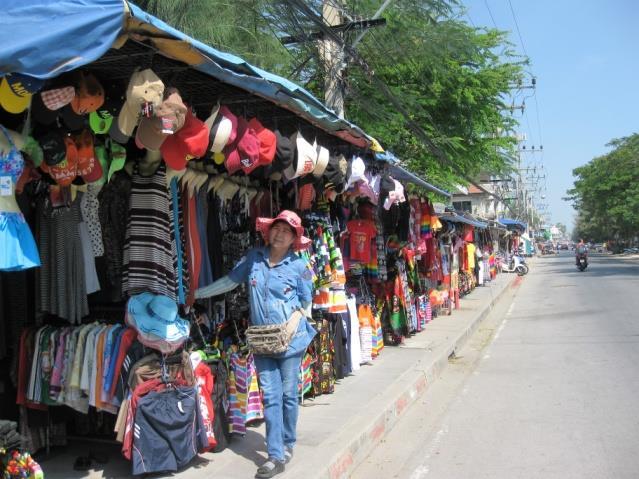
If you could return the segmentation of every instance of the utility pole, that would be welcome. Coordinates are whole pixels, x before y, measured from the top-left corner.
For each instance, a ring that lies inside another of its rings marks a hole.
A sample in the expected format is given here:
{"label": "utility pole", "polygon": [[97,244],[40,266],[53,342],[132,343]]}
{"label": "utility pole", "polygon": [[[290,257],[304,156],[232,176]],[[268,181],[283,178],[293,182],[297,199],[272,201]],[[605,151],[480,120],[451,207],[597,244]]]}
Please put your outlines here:
{"label": "utility pole", "polygon": [[[325,101],[328,107],[334,110],[340,118],[344,118],[344,90],[343,71],[344,57],[343,42],[339,43],[326,35],[320,42],[320,59],[324,65],[325,79]],[[324,24],[330,27],[342,24],[342,15],[338,5],[341,5],[341,0],[323,0],[322,17]]]}

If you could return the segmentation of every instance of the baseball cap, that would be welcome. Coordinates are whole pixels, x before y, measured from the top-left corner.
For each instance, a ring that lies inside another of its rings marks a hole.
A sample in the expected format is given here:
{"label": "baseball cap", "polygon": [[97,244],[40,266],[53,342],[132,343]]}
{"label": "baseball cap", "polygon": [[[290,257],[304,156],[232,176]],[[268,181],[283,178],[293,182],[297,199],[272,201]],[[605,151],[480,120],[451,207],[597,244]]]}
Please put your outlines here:
{"label": "baseball cap", "polygon": [[151,105],[150,111],[160,106],[162,102],[164,94],[164,84],[156,74],[150,69],[146,69],[141,71],[137,71],[131,76],[126,93],[126,99],[120,111],[117,122],[119,131],[125,135],[130,137],[138,123],[139,119],[141,115],[143,106],[147,105]]}
{"label": "baseball cap", "polygon": [[155,116],[151,118],[142,118],[138,126],[136,133],[136,144],[140,147],[155,151],[158,151],[168,136],[173,134],[180,130],[184,125],[187,108],[184,104],[179,93],[174,92],[166,99],[154,113]]}
{"label": "baseball cap", "polygon": [[54,130],[50,130],[44,135],[38,139],[40,145],[43,153],[43,164],[53,166],[58,164],[65,160],[66,153],[66,147],[64,137],[65,136],[61,130],[55,129]]}
{"label": "baseball cap", "polygon": [[10,73],[3,77],[0,83],[0,104],[7,112],[17,114],[22,113],[29,105],[32,95],[41,89],[45,81],[30,76],[17,73]]}
{"label": "baseball cap", "polygon": [[84,115],[95,111],[103,105],[105,97],[105,93],[102,86],[93,74],[80,71],[74,97],[70,103],[72,110],[79,115]]}
{"label": "baseball cap", "polygon": [[95,154],[93,141],[93,137],[90,131],[85,129],[83,132],[75,137],[75,142],[78,154],[78,173],[86,182],[91,183],[100,179],[103,173],[101,165]]}
{"label": "baseball cap", "polygon": [[78,152],[75,143],[72,138],[66,136],[64,140],[66,151],[64,160],[54,166],[50,166],[45,162],[41,164],[41,169],[52,177],[59,186],[69,186],[77,176],[78,156]]}
{"label": "baseball cap", "polygon": [[74,132],[78,132],[85,128],[87,125],[88,116],[84,115],[80,115],[75,112],[70,105],[66,105],[66,106],[59,110],[59,117],[64,125],[69,131]]}
{"label": "baseball cap", "polygon": [[96,134],[104,134],[108,133],[111,127],[113,121],[113,117],[109,111],[102,108],[98,110],[89,114],[89,125],[92,131]]}
{"label": "baseball cap", "polygon": [[264,127],[257,118],[252,118],[249,122],[248,127],[254,131],[259,141],[259,165],[267,165],[273,162],[276,152],[276,136],[274,132]]}
{"label": "baseball cap", "polygon": [[317,161],[317,152],[313,145],[303,138],[302,134],[298,131],[291,137],[291,141],[295,146],[295,162],[287,167],[284,171],[284,176],[289,180],[311,173],[315,168]]}
{"label": "baseball cap", "polygon": [[237,134],[237,127],[238,121],[236,116],[225,106],[220,107],[218,103],[213,109],[210,115],[205,122],[209,132],[209,141],[208,150],[214,153],[221,153],[225,146],[235,141]]}
{"label": "baseball cap", "polygon": [[225,165],[229,173],[233,174],[241,168],[247,175],[259,166],[259,152],[260,144],[255,132],[249,125],[245,118],[240,117],[238,120],[236,148],[229,152]]}
{"label": "baseball cap", "polygon": [[193,158],[200,158],[206,153],[209,140],[209,132],[204,123],[200,120],[187,108],[184,124],[177,132],[167,137],[160,147],[164,161],[171,168],[178,171],[184,169],[188,161]]}
{"label": "baseball cap", "polygon": [[41,100],[48,109],[53,111],[58,110],[71,102],[75,96],[75,88],[72,86],[66,86],[58,88],[52,89],[40,92]]}

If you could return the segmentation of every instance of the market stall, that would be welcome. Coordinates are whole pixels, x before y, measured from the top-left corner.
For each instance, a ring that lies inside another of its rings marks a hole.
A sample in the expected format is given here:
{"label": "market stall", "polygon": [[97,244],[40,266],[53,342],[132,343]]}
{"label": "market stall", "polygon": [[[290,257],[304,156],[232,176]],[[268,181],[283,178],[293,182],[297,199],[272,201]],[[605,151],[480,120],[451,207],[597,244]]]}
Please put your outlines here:
{"label": "market stall", "polygon": [[[3,190],[0,199],[3,242],[9,251],[0,264],[0,355],[9,392],[2,399],[2,412],[19,422],[22,447],[34,452],[68,444],[69,439],[117,441],[134,474],[175,470],[187,465],[197,452],[219,451],[263,416],[259,379],[243,333],[248,325],[247,286],[209,300],[196,300],[194,291],[227,274],[249,248],[261,242],[254,220],[289,208],[298,212],[312,244],[302,253],[314,282],[312,320],[319,334],[307,350],[300,373],[300,400],[333,392],[337,381],[377,358],[385,345],[396,345],[423,329],[438,314],[450,314],[453,304],[491,277],[491,247],[485,223],[457,213],[436,214],[428,194],[450,196],[402,167],[401,163],[375,154],[376,142],[353,124],[341,119],[301,87],[191,39],[125,1],[75,2],[76,10],[47,2],[25,1],[2,33],[0,103]],[[184,415],[168,422],[179,434],[168,437],[152,411],[161,403],[175,403],[177,395],[192,399],[179,402]],[[137,427],[147,427],[168,451],[188,449],[191,453],[152,460],[149,446],[130,432]],[[17,35],[16,30],[45,19],[57,18],[39,37]],[[91,462],[79,457],[73,467],[89,469]]]}

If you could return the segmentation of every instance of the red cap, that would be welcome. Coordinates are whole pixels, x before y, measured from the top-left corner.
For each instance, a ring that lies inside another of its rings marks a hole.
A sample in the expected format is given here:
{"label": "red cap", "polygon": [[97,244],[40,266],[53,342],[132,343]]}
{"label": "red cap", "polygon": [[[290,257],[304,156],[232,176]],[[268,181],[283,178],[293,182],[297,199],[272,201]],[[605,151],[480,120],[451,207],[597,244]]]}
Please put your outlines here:
{"label": "red cap", "polygon": [[78,173],[86,182],[91,183],[101,179],[103,174],[101,165],[95,154],[92,134],[86,129],[80,134],[75,137],[75,142],[78,154]]}
{"label": "red cap", "polygon": [[260,144],[254,130],[250,128],[246,119],[239,117],[237,125],[237,135],[235,144],[229,146],[224,150],[226,155],[225,165],[229,173],[232,174],[242,168],[245,174],[250,174],[253,170],[259,166],[259,154]]}
{"label": "red cap", "polygon": [[55,180],[58,185],[63,186],[69,186],[77,176],[78,158],[78,152],[75,142],[68,135],[64,140],[66,147],[66,155],[65,160],[53,166],[51,166],[44,162],[39,166],[44,172],[49,173],[51,177]]}
{"label": "red cap", "polygon": [[259,165],[267,165],[271,164],[275,156],[277,143],[276,142],[276,136],[274,132],[264,127],[257,118],[252,118],[249,122],[248,127],[254,131],[259,141]]}
{"label": "red cap", "polygon": [[209,132],[204,123],[192,114],[188,108],[185,118],[184,126],[174,134],[170,135],[161,145],[160,150],[167,166],[175,170],[181,170],[185,168],[187,163],[190,159],[202,157],[206,153],[209,139]]}

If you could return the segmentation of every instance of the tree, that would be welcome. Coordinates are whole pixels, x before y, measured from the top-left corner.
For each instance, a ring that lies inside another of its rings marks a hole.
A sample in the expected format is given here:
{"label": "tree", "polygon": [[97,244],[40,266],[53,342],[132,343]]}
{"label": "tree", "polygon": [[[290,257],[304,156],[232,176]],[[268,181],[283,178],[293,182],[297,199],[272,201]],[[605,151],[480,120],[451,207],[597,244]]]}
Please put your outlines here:
{"label": "tree", "polygon": [[269,71],[284,72],[288,70],[293,57],[281,43],[271,27],[272,23],[265,15],[268,0],[140,0],[135,3],[175,28],[202,42],[222,51],[233,53],[253,64]]}
{"label": "tree", "polygon": [[585,165],[572,170],[576,178],[573,188],[569,190],[567,200],[571,201],[578,213],[575,229],[577,235],[593,241],[604,241],[608,239],[615,239],[623,241],[632,241],[639,232],[639,134],[617,139],[606,145],[613,149],[605,155],[595,158]]}

